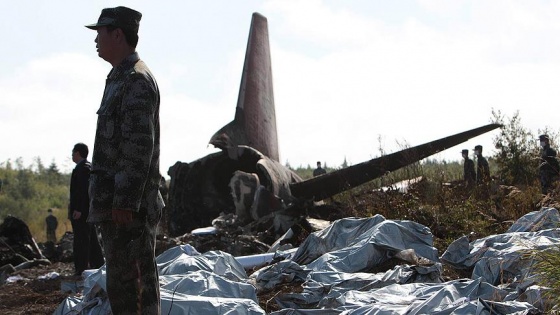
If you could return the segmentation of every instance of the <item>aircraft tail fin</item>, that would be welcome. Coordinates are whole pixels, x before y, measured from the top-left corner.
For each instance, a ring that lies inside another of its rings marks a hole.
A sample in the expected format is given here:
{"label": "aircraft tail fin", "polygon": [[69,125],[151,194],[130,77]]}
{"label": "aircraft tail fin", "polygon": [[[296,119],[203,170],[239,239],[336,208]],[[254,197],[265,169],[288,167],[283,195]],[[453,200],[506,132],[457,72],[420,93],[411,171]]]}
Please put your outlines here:
{"label": "aircraft tail fin", "polygon": [[258,13],[253,13],[246,52],[236,111],[234,120],[222,128],[212,136],[210,143],[223,150],[241,145],[246,145],[254,148],[275,161],[279,161],[279,154],[274,99],[272,73],[267,18]]}

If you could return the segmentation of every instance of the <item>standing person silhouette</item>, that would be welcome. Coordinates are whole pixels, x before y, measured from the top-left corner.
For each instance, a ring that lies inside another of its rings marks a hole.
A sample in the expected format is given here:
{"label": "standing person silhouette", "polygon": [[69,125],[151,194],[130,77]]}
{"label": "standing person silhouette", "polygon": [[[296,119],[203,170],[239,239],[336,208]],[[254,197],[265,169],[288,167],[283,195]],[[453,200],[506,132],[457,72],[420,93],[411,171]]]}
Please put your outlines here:
{"label": "standing person silhouette", "polygon": [[557,152],[550,145],[550,139],[548,135],[544,134],[539,136],[539,138],[541,149],[541,154],[540,158],[541,162],[539,165],[539,177],[541,186],[541,190],[542,194],[547,194],[552,188],[552,184],[559,179],[560,172],[559,165],[557,158]]}
{"label": "standing person silhouette", "polygon": [[113,314],[161,314],[158,272],[155,260],[156,232],[164,204],[159,188],[161,177],[159,167],[160,145],[160,128],[159,117],[160,95],[155,78],[136,51],[141,13],[129,8],[120,6],[102,10],[97,23],[85,26],[98,32],[95,39],[98,56],[111,64],[112,68],[108,75],[103,96],[99,110],[92,163],[92,175],[90,183],[91,201],[89,221],[95,223],[100,229],[106,261],[106,286],[109,300]]}
{"label": "standing person silhouette", "polygon": [[483,147],[480,145],[476,145],[474,149],[474,153],[477,159],[477,163],[476,182],[478,184],[486,183],[490,181],[490,175],[489,164],[486,158],[482,155],[482,151]]}
{"label": "standing person silhouette", "polygon": [[72,160],[76,165],[72,172],[70,186],[70,202],[68,208],[68,217],[71,223],[74,237],[73,242],[74,275],[81,275],[84,270],[89,269],[96,269],[102,266],[104,262],[102,251],[100,246],[95,227],[87,221],[89,215],[90,197],[88,192],[91,167],[91,163],[87,159],[89,152],[88,146],[83,143],[76,143],[72,150]]}
{"label": "standing person silhouette", "polygon": [[463,149],[461,152],[464,160],[464,174],[463,178],[465,183],[468,187],[472,187],[474,184],[476,180],[476,175],[474,161],[470,159],[468,155],[469,151],[467,149]]}
{"label": "standing person silhouette", "polygon": [[58,221],[56,217],[57,216],[53,216],[52,209],[48,209],[48,215],[45,220],[46,224],[46,234],[47,242],[51,242],[56,243],[57,240],[56,235],[56,230],[58,225]]}
{"label": "standing person silhouette", "polygon": [[321,163],[320,161],[317,161],[317,167],[313,172],[313,176],[315,177],[321,175],[326,174],[326,170],[322,168]]}

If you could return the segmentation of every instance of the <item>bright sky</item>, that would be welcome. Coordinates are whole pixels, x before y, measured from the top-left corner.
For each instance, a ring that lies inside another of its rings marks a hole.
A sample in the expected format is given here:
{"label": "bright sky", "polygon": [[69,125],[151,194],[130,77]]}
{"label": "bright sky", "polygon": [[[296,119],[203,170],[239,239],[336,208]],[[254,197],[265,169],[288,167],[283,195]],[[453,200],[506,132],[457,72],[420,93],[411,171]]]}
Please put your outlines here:
{"label": "bright sky", "polygon": [[[345,157],[351,165],[379,156],[380,145],[387,154],[399,150],[397,142],[413,146],[490,123],[492,107],[509,116],[519,111],[523,125],[535,134],[546,127],[557,132],[560,112],[560,1],[466,1],[424,0],[382,1],[360,0],[330,1],[325,0],[153,1],[58,1],[2,1],[0,65],[3,70],[0,74],[0,163],[22,157],[26,166],[32,164],[34,157],[40,157],[46,166],[54,160],[62,171],[72,170],[71,149],[76,142],[85,142],[92,150],[99,106],[106,76],[112,66],[97,56],[94,40],[96,33],[83,26],[97,21],[102,8],[126,5],[143,13],[137,50],[157,78],[161,92],[161,171],[163,175],[177,161],[190,162],[216,150],[207,144],[213,133],[233,119],[252,12],[258,12],[268,18],[281,162],[295,166],[313,164],[319,159],[331,167],[341,165]],[[460,150],[482,144],[488,157],[493,153],[492,140],[499,132],[493,131],[432,157],[460,161]]]}

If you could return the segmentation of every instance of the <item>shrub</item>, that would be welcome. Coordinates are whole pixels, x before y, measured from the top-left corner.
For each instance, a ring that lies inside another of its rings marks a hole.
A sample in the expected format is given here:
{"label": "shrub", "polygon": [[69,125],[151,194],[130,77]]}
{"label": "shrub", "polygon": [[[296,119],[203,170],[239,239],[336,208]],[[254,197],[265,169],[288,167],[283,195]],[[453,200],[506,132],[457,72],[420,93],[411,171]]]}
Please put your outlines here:
{"label": "shrub", "polygon": [[535,140],[536,137],[529,131],[521,125],[521,119],[517,111],[509,120],[499,111],[492,110],[493,122],[498,123],[503,125],[498,136],[493,139],[494,144],[498,152],[494,157],[498,167],[497,174],[502,183],[509,185],[532,185],[538,176],[537,172],[539,149]]}

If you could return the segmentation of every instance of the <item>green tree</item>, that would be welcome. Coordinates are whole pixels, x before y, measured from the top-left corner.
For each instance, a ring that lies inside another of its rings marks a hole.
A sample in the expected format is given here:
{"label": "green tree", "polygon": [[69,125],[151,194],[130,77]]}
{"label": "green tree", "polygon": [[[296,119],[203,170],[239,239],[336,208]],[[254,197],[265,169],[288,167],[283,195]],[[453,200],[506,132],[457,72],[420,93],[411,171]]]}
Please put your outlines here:
{"label": "green tree", "polygon": [[539,149],[536,144],[535,137],[529,130],[522,126],[518,110],[510,119],[498,111],[492,110],[492,122],[501,124],[504,126],[500,129],[500,133],[492,140],[498,152],[494,157],[498,167],[497,174],[503,183],[509,185],[532,185],[537,178],[536,163],[535,157],[537,158]]}
{"label": "green tree", "polygon": [[65,180],[63,176],[60,172],[58,168],[58,167],[54,161],[53,160],[46,171],[47,178],[47,182],[50,184],[56,184],[63,185]]}
{"label": "green tree", "polygon": [[0,192],[0,219],[2,220],[8,215],[12,215],[21,219],[28,225],[33,236],[40,242],[45,240],[45,218],[47,214],[47,209],[54,208],[54,214],[59,218],[59,230],[57,231],[58,237],[65,232],[64,228],[69,229],[70,225],[66,218],[66,212],[68,200],[70,175],[60,173],[54,163],[47,169],[40,172],[39,163],[41,159],[35,159],[35,164],[28,167],[24,167],[22,158],[16,159],[16,168],[13,168],[10,160],[0,164],[0,180],[2,180],[2,189]]}
{"label": "green tree", "polygon": [[37,173],[40,174],[44,174],[45,170],[44,163],[43,165],[42,161],[40,157],[35,157],[34,161],[35,161]]}

